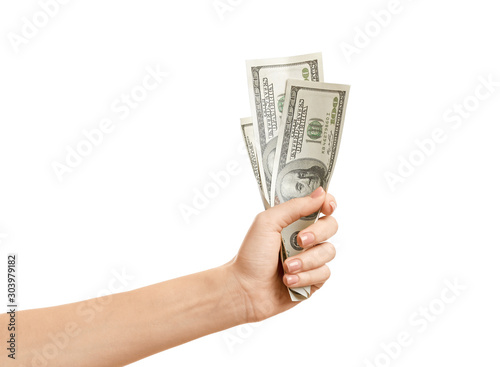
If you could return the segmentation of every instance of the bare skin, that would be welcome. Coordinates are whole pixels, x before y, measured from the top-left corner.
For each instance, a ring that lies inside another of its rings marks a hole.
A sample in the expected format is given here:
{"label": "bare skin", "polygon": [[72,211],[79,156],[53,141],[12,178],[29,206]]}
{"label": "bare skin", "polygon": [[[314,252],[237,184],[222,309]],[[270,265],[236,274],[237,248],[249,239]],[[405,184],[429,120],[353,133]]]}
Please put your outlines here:
{"label": "bare skin", "polygon": [[[292,308],[299,303],[291,301],[286,286],[297,287],[311,285],[314,294],[331,275],[326,263],[335,258],[335,250],[332,244],[325,241],[337,232],[337,223],[331,215],[336,207],[334,198],[319,188],[309,196],[292,200],[258,214],[250,228],[236,256],[229,262],[219,267],[130,291],[85,301],[48,308],[20,311],[17,315],[18,329],[16,335],[18,346],[15,360],[8,358],[5,350],[0,357],[2,365],[23,366],[123,366],[151,355],[212,333],[245,323],[260,321]],[[284,275],[279,259],[282,229],[299,218],[315,212],[319,207],[325,216],[299,234],[299,244],[307,250],[287,260],[284,265]],[[9,317],[4,313],[0,317],[0,340],[9,340],[7,328]],[[92,316],[83,310],[94,308]]]}

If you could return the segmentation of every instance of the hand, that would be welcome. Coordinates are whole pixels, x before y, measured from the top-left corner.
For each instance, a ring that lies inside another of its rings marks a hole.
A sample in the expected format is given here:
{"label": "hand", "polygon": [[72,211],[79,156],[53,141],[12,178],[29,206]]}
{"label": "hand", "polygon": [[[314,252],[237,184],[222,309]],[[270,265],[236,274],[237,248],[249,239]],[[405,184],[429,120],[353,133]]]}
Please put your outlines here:
{"label": "hand", "polygon": [[[284,311],[299,303],[291,301],[286,285],[296,287],[311,285],[313,292],[322,286],[331,273],[325,264],[336,256],[334,246],[325,241],[337,231],[337,224],[331,215],[336,205],[333,197],[319,188],[309,196],[291,200],[257,215],[236,257],[225,265],[159,283],[131,291],[60,306],[21,311],[20,318],[28,328],[18,336],[24,342],[15,358],[20,364],[27,365],[43,355],[45,365],[70,366],[124,366],[143,358],[194,339],[244,323],[259,321]],[[326,215],[299,234],[298,243],[307,250],[286,260],[284,275],[280,262],[281,230],[301,217],[316,213],[320,209]],[[10,316],[0,314],[0,339],[8,341],[7,324]],[[55,343],[54,335],[65,343],[64,351],[60,348],[48,356],[47,347]],[[138,307],[146,301],[148,305],[147,312],[138,312]],[[122,330],[134,330],[128,333]]]}
{"label": "hand", "polygon": [[[236,257],[228,264],[234,277],[239,284],[247,313],[246,322],[253,322],[262,320],[291,308],[299,303],[291,301],[287,287],[296,287],[311,286],[311,294],[319,289],[330,276],[330,271],[326,263],[332,260],[335,256],[335,247],[330,243],[324,242],[336,233],[338,226],[336,221],[331,215],[336,207],[335,198],[320,187],[309,196],[294,199],[269,209],[257,215],[242,244]],[[281,233],[282,229],[302,217],[312,214],[320,209],[324,215],[315,223],[300,232],[298,236],[298,242],[306,251],[287,259],[284,264],[285,274],[280,263]]]}

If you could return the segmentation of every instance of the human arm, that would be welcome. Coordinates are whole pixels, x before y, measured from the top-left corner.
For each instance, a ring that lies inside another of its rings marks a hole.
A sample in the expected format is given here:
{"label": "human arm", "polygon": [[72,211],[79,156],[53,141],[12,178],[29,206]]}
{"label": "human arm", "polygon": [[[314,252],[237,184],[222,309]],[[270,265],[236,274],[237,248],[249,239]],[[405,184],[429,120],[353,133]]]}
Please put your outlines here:
{"label": "human arm", "polygon": [[[53,307],[19,312],[18,353],[15,365],[32,365],[33,357],[45,358],[49,366],[122,366],[194,339],[244,323],[259,321],[291,308],[298,303],[291,301],[285,284],[292,286],[312,285],[313,292],[319,288],[330,275],[325,263],[334,258],[335,250],[331,244],[323,242],[335,233],[337,225],[332,216],[334,199],[320,189],[308,197],[292,200],[261,213],[256,217],[235,258],[220,267],[174,279],[135,290],[76,303]],[[283,274],[278,260],[281,242],[280,230],[301,217],[316,212],[320,207],[325,215],[314,224],[299,234],[299,243],[309,250],[286,260],[285,267],[288,274]],[[7,316],[2,314],[0,321],[2,340],[7,337],[6,330]],[[91,318],[82,311],[91,305],[99,305]],[[302,268],[294,271],[287,267],[295,261],[302,263]],[[293,284],[287,283],[287,278],[290,274],[298,277],[298,282]],[[308,233],[312,236],[311,241],[302,243],[301,236]]]}

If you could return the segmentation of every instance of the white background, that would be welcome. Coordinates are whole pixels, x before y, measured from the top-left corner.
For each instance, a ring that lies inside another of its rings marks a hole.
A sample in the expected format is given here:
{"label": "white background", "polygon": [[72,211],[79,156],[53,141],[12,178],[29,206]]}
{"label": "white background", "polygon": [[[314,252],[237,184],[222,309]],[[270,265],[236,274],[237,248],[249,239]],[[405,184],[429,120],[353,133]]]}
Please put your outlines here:
{"label": "white background", "polygon": [[[234,256],[252,220],[262,207],[247,156],[240,153],[239,118],[250,114],[244,60],[322,51],[326,81],[352,84],[340,153],[330,189],[338,201],[339,232],[332,240],[339,253],[331,264],[332,278],[314,297],[288,312],[249,328],[236,328],[206,337],[138,362],[136,366],[192,366],[214,361],[220,366],[244,366],[305,363],[344,366],[386,365],[413,366],[448,366],[497,365],[500,325],[498,208],[500,204],[498,167],[500,130],[499,85],[457,127],[442,116],[456,104],[473,103],[480,76],[500,81],[499,15],[494,1],[401,1],[400,10],[377,35],[373,13],[388,10],[389,1],[240,1],[219,17],[212,1],[69,1],[17,51],[9,40],[11,33],[22,35],[23,16],[31,19],[41,8],[36,0],[0,4],[0,241],[1,269],[5,269],[7,252],[19,253],[20,309],[44,307],[95,297],[115,278],[114,272],[125,272],[134,277],[122,290],[128,290],[217,266]],[[67,146],[75,147],[83,138],[82,130],[95,129],[106,116],[116,123],[114,131],[59,183],[52,162],[65,162]],[[114,100],[141,83],[147,68],[158,66],[171,74],[123,121],[110,107]],[[209,174],[222,171],[235,159],[241,170],[203,209],[186,220],[181,213],[181,205],[191,206],[196,190],[202,190],[213,180]],[[400,158],[418,157],[416,140],[429,139],[436,128],[443,129],[447,137],[392,191],[384,175],[397,172]],[[374,26],[369,42],[348,60],[340,45],[353,44],[357,29]],[[381,344],[394,342],[401,331],[410,334],[413,342],[392,357],[383,357]],[[430,303],[440,312],[423,332],[409,320]],[[447,279],[468,287],[442,310],[439,299]],[[1,290],[6,290],[5,277],[1,277]]]}

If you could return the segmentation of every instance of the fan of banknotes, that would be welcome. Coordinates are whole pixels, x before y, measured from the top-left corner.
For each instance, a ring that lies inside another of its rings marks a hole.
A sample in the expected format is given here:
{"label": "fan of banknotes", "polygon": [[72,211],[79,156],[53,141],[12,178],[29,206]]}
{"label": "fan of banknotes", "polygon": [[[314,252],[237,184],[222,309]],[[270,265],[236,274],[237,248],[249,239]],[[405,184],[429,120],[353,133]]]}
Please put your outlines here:
{"label": "fan of banknotes", "polygon": [[[327,190],[337,158],[350,87],[347,85],[324,83],[322,59],[321,53],[273,59],[249,60],[246,64],[252,116],[241,120],[241,126],[249,157],[265,208],[280,204],[293,198],[307,196],[320,186]],[[315,222],[318,218],[319,212],[293,223],[282,231],[282,261],[301,252],[302,248],[297,244],[297,236],[299,232]],[[292,301],[300,301],[310,297],[310,287],[288,288]]]}

